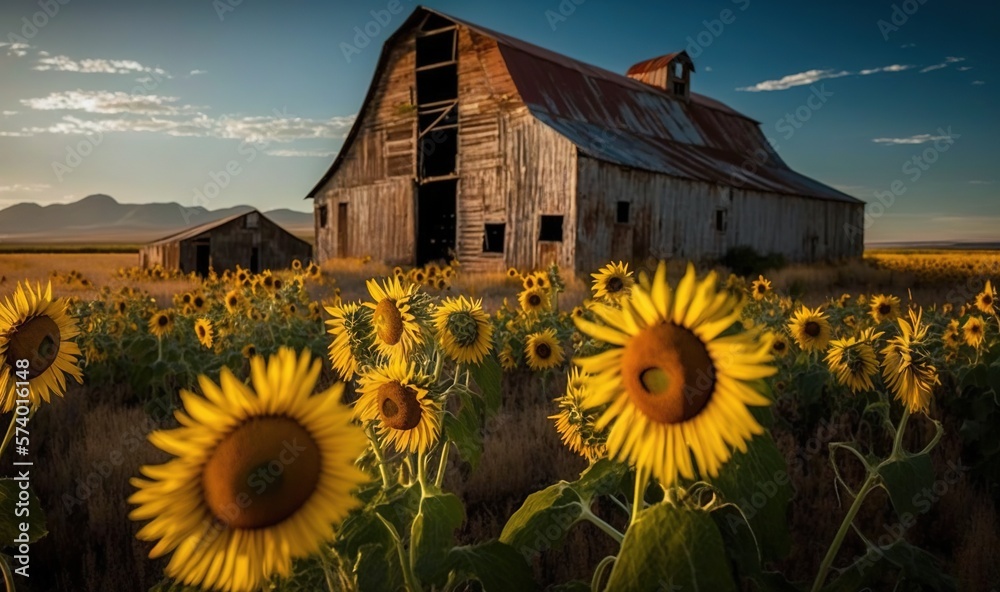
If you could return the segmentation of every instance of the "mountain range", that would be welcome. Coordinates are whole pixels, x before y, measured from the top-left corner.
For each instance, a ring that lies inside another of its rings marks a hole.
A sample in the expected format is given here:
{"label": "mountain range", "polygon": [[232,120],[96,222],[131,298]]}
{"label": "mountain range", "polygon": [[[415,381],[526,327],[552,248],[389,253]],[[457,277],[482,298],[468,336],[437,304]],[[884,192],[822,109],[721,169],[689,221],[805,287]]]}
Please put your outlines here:
{"label": "mountain range", "polygon": [[[42,206],[34,203],[21,203],[0,210],[0,242],[19,243],[140,243],[152,241],[184,229],[253,209],[250,205],[211,210],[199,206],[188,207],[175,203],[124,204],[105,194],[93,194],[75,202]],[[262,212],[265,216],[292,233],[311,240],[313,232],[313,214],[284,209],[276,209]]]}

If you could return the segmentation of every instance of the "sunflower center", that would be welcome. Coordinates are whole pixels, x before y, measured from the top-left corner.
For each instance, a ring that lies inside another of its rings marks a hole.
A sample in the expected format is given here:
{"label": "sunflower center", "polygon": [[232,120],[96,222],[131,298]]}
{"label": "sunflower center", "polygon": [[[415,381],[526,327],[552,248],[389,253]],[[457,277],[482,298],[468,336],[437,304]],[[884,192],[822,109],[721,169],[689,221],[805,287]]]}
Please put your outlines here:
{"label": "sunflower center", "polygon": [[993,303],[993,301],[992,296],[988,295],[989,294],[984,294],[981,300],[984,305],[989,306]]}
{"label": "sunflower center", "polygon": [[767,288],[764,284],[758,284],[757,287],[757,292],[762,294],[765,293]]}
{"label": "sunflower center", "polygon": [[891,309],[890,305],[886,304],[880,304],[878,308],[878,311],[880,315],[888,315],[891,310]]}
{"label": "sunflower center", "polygon": [[808,321],[804,327],[804,332],[809,336],[814,338],[820,335],[820,325],[815,321]]}
{"label": "sunflower center", "polygon": [[689,329],[665,322],[647,328],[635,335],[625,346],[622,361],[622,378],[625,389],[632,403],[647,417],[654,422],[666,424],[682,423],[696,417],[711,399],[715,385],[715,367],[703,342]]}
{"label": "sunflower center", "polygon": [[197,328],[197,330],[199,337],[204,338],[206,334],[206,330],[204,326],[200,324]]}
{"label": "sunflower center", "polygon": [[611,293],[616,293],[621,291],[624,287],[624,283],[620,277],[615,276],[610,278],[607,282],[606,290]]}
{"label": "sunflower center", "polygon": [[452,312],[447,318],[446,327],[448,331],[454,338],[458,345],[462,347],[469,347],[473,345],[477,342],[479,335],[479,328],[475,318],[467,311]]}
{"label": "sunflower center", "polygon": [[422,409],[417,397],[416,391],[412,388],[403,386],[397,380],[383,384],[377,390],[378,404],[382,421],[386,425],[397,430],[410,430],[419,425],[422,413]]}
{"label": "sunflower center", "polygon": [[374,317],[374,323],[377,334],[380,340],[389,345],[396,345],[401,339],[403,332],[403,321],[402,316],[396,305],[396,301],[389,298],[384,298],[378,304],[375,310]]}
{"label": "sunflower center", "polygon": [[169,322],[169,318],[165,315],[160,315],[157,320],[157,322],[158,326],[163,327],[167,326]]}
{"label": "sunflower center", "polygon": [[42,374],[56,361],[60,349],[61,337],[58,325],[48,316],[43,315],[30,318],[20,325],[9,335],[9,352],[8,357],[12,365],[15,360],[25,359],[29,361],[28,380],[33,379]]}
{"label": "sunflower center", "polygon": [[540,343],[535,346],[534,350],[535,356],[541,359],[544,360],[549,359],[552,354],[552,348],[546,343]]}
{"label": "sunflower center", "polygon": [[295,420],[285,417],[266,416],[251,418],[225,436],[217,446],[204,467],[202,481],[205,502],[214,516],[232,528],[247,529],[264,528],[278,524],[294,514],[310,499],[319,481],[322,467],[320,450],[310,433]]}
{"label": "sunflower center", "polygon": [[773,348],[776,351],[780,352],[785,350],[786,345],[783,341],[778,341],[774,343]]}
{"label": "sunflower center", "polygon": [[537,294],[531,294],[527,299],[528,303],[533,307],[537,307],[537,306],[541,305],[541,297]]}

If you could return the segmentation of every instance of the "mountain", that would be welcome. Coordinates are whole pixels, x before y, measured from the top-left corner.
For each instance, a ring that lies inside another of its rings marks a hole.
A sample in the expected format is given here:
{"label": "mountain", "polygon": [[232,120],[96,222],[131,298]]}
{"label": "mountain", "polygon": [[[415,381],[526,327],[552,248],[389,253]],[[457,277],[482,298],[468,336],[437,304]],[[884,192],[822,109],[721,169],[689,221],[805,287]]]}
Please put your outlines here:
{"label": "mountain", "polygon": [[[107,195],[94,194],[72,203],[42,206],[31,203],[22,203],[0,210],[0,242],[30,243],[41,242],[76,243],[80,242],[131,243],[148,242],[192,226],[202,224],[253,209],[249,206],[238,206],[216,210],[208,210],[200,206],[186,207],[176,203],[124,204]],[[306,237],[312,234],[313,215],[282,208],[262,213],[293,234]]]}

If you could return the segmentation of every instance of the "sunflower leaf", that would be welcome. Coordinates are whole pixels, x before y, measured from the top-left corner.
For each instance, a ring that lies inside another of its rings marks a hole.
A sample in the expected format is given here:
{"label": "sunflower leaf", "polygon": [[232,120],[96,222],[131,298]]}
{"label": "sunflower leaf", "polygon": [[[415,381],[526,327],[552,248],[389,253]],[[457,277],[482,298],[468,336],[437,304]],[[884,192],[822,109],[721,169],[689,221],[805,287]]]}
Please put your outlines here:
{"label": "sunflower leaf", "polygon": [[384,546],[380,544],[368,543],[360,547],[357,560],[353,569],[357,579],[357,588],[359,592],[377,592],[387,590],[399,590],[403,584],[403,578],[399,565],[398,554],[393,546]]}
{"label": "sunflower leaf", "polygon": [[417,559],[414,567],[416,575],[422,582],[429,583],[441,580],[446,576],[445,559],[449,550],[454,546],[455,541],[454,532],[465,520],[464,506],[458,497],[449,493],[425,493],[420,502],[419,510],[412,523],[410,544],[414,547]]}
{"label": "sunflower leaf", "polygon": [[502,375],[501,367],[493,355],[487,355],[479,365],[470,365],[469,369],[473,379],[481,391],[484,400],[486,404],[486,415],[491,416],[499,410],[502,402],[502,391],[501,387]]}
{"label": "sunflower leaf", "polygon": [[581,519],[583,508],[580,497],[569,482],[562,481],[540,491],[530,494],[522,505],[508,520],[500,536],[500,541],[516,549],[526,558],[559,545],[572,525]]}
{"label": "sunflower leaf", "polygon": [[463,400],[463,404],[456,417],[449,412],[444,413],[444,430],[448,440],[454,443],[461,457],[470,464],[472,469],[476,467],[483,451],[483,437],[478,415],[474,409]]}
{"label": "sunflower leaf", "polygon": [[[22,490],[21,484],[28,482],[17,479],[3,478],[0,481],[0,539],[5,545],[17,547],[18,544],[26,542],[33,543],[47,534],[45,515],[38,498],[34,494],[29,487],[24,491],[27,495],[27,503],[21,502],[19,498]],[[25,536],[27,540],[16,540]]]}
{"label": "sunflower leaf", "polygon": [[513,590],[524,591],[538,589],[530,567],[522,555],[513,548],[496,540],[480,544],[451,548],[447,557],[447,563],[452,573],[467,579],[480,581],[485,592]]}
{"label": "sunflower leaf", "polygon": [[888,493],[894,509],[901,520],[908,521],[930,509],[930,501],[935,501],[939,496],[930,490],[934,484],[934,473],[929,454],[917,454],[904,456],[881,464],[877,469],[883,486]]}
{"label": "sunflower leaf", "polygon": [[624,592],[699,590],[718,592],[735,592],[737,588],[732,576],[722,537],[709,512],[684,509],[662,502],[644,511],[636,522],[628,529],[605,589]]}

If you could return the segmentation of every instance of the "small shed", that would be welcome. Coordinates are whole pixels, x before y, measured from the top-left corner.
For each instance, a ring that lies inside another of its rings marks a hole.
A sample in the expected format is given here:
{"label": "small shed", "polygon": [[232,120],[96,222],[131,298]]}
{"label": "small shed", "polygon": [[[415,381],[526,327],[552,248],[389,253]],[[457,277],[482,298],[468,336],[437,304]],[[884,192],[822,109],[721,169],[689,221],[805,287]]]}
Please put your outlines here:
{"label": "small shed", "polygon": [[251,210],[190,228],[152,242],[141,249],[139,256],[140,267],[147,268],[159,265],[168,269],[178,269],[185,273],[195,272],[203,276],[208,275],[210,269],[218,272],[235,269],[237,265],[256,273],[269,269],[280,269],[290,267],[292,260],[297,259],[305,263],[312,259],[312,246],[307,242],[295,236],[256,210]]}

